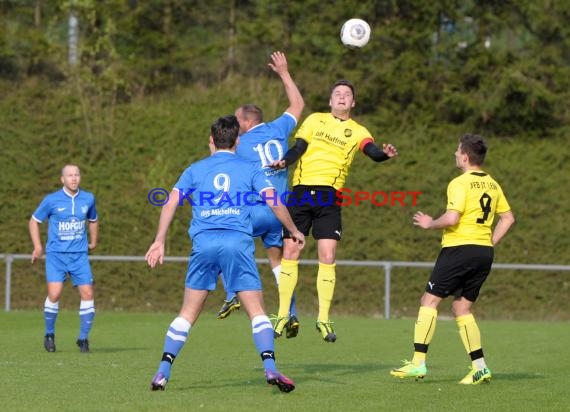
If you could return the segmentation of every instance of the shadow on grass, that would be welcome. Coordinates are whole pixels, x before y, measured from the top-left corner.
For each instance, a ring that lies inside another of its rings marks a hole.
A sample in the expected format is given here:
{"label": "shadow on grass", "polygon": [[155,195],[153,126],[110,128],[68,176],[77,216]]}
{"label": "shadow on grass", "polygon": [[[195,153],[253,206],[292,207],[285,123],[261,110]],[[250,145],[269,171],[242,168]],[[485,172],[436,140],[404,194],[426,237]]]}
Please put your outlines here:
{"label": "shadow on grass", "polygon": [[520,373],[493,373],[493,377],[492,381],[494,380],[517,381],[521,380],[540,379],[544,379],[547,377],[546,374],[540,373],[528,373],[522,372]]}
{"label": "shadow on grass", "polygon": [[[344,364],[305,364],[289,365],[287,369],[284,373],[298,384],[313,381],[326,382],[338,384],[338,380],[345,376],[354,375],[359,375],[381,371],[387,373],[389,367],[376,364],[369,364],[365,363],[359,364],[348,363]],[[175,384],[174,386],[167,386],[166,390],[179,391],[184,391],[202,389],[222,388],[240,386],[247,388],[253,385],[270,386],[266,383],[262,370],[258,374],[252,375],[250,379],[246,380],[232,379],[231,374],[228,374],[229,378],[216,378],[216,380],[206,379],[200,379],[190,385],[179,386]],[[275,394],[282,393],[275,386]],[[198,374],[195,378],[199,379]]]}
{"label": "shadow on grass", "polygon": [[116,353],[121,352],[142,351],[148,351],[152,349],[148,347],[93,347],[90,348],[90,353]]}
{"label": "shadow on grass", "polygon": [[326,363],[310,364],[306,363],[300,364],[290,364],[291,367],[303,370],[307,373],[312,374],[322,374],[332,373],[337,376],[356,374],[360,374],[369,372],[388,371],[392,368],[390,366],[381,364],[368,362],[359,364],[351,362],[349,363]]}
{"label": "shadow on grass", "polygon": [[[462,377],[458,375],[453,377],[447,376],[437,376],[437,374],[429,374],[423,379],[416,380],[412,378],[394,379],[395,382],[415,382],[428,385],[433,384],[457,384]],[[507,381],[511,382],[516,381],[521,381],[533,379],[543,379],[546,377],[540,374],[520,373],[498,374],[494,373],[490,382],[484,383],[478,386],[484,386],[491,385],[495,382]],[[471,385],[457,385],[460,386],[473,386]]]}
{"label": "shadow on grass", "polygon": [[[390,367],[373,364],[317,364],[308,364],[302,365],[303,372],[290,376],[295,381],[297,385],[304,385],[311,381],[326,382],[334,384],[340,384],[338,380],[344,376],[355,374],[360,374],[370,372],[374,373],[379,371],[388,374]],[[211,380],[198,380],[191,384],[185,384],[181,386],[179,380],[173,385],[169,385],[166,390],[176,392],[183,392],[195,390],[212,389],[221,389],[231,387],[241,386],[245,389],[254,386],[271,386],[266,384],[263,375],[253,376],[251,380],[235,380],[230,377],[221,379]],[[402,379],[392,378],[391,381],[399,385],[428,385],[430,388],[432,385],[451,384],[459,386],[469,386],[458,384],[460,377],[444,377],[440,378],[431,376],[424,379]],[[525,373],[513,373],[509,374],[495,374],[492,381],[478,386],[487,387],[495,381],[513,381],[533,379],[541,379],[545,376],[536,375]],[[275,394],[282,394],[275,386],[274,390]],[[354,384],[351,380],[350,384]]]}

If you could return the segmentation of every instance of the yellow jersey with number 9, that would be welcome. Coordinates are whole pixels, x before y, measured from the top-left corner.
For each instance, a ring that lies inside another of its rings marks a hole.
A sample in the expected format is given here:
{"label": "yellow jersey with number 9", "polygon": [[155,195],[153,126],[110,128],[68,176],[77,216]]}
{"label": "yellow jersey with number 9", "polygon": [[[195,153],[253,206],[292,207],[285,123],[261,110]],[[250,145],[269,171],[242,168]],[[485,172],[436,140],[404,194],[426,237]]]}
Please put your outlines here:
{"label": "yellow jersey with number 9", "polygon": [[466,245],[477,245],[492,246],[492,227],[495,215],[509,211],[510,207],[506,198],[499,184],[489,175],[482,171],[467,171],[450,182],[447,189],[447,210],[455,210],[461,214],[458,224],[444,229],[442,240],[442,247]]}
{"label": "yellow jersey with number 9", "polygon": [[316,186],[331,186],[338,190],[343,187],[351,164],[357,151],[362,150],[364,145],[374,141],[369,131],[352,119],[342,120],[335,117],[330,113],[313,113],[304,120],[295,137],[305,140],[308,144],[306,152],[302,155],[297,164],[292,181],[293,186],[301,185]]}

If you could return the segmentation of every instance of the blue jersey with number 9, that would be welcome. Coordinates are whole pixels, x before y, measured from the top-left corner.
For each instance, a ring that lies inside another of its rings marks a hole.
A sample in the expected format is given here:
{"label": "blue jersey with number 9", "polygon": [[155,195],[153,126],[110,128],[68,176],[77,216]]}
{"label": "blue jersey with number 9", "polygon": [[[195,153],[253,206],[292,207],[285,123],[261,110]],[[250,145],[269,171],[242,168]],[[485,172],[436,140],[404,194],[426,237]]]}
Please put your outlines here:
{"label": "blue jersey with number 9", "polygon": [[205,230],[223,229],[240,231],[252,235],[252,226],[250,212],[252,204],[248,199],[253,194],[261,193],[265,190],[275,188],[271,181],[266,177],[264,172],[254,164],[238,157],[235,153],[228,151],[219,151],[212,155],[193,164],[185,170],[175,185],[179,195],[179,206],[192,205],[192,218],[189,230],[190,238]]}

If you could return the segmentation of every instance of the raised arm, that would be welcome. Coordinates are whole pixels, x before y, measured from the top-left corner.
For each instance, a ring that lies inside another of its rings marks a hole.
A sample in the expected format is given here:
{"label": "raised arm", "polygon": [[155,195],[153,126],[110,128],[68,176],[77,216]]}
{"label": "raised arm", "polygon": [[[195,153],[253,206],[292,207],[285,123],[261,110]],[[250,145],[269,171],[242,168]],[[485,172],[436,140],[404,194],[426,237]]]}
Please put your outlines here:
{"label": "raised arm", "polygon": [[272,53],[271,58],[272,62],[268,64],[270,68],[278,74],[282,80],[287,97],[290,105],[287,107],[286,112],[291,113],[298,121],[304,108],[304,100],[296,84],[292,78],[288,70],[288,65],[286,57],[284,53],[279,51]]}

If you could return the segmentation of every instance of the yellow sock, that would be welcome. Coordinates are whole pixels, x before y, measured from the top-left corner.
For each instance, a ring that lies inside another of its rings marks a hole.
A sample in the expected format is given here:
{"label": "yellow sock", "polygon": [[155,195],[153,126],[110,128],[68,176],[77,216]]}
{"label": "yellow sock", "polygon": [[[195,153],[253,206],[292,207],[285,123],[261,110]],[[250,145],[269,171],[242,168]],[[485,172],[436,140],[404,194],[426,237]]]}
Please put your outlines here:
{"label": "yellow sock", "polygon": [[482,369],[481,365],[485,367],[482,348],[480,331],[473,314],[456,317],[456,321],[459,331],[460,337],[467,352],[470,356],[473,364],[478,369]]}
{"label": "yellow sock", "polygon": [[279,304],[278,317],[288,317],[292,298],[298,279],[298,260],[292,260],[282,259],[281,264],[281,271],[279,275],[278,287],[279,295]]}
{"label": "yellow sock", "polygon": [[319,262],[319,265],[317,279],[317,289],[319,306],[318,321],[329,321],[329,312],[333,297],[336,278],[336,264],[326,264]]}
{"label": "yellow sock", "polygon": [[414,330],[414,347],[415,349],[412,362],[417,366],[425,362],[429,345],[434,334],[437,321],[437,310],[429,307],[421,306],[418,315]]}

